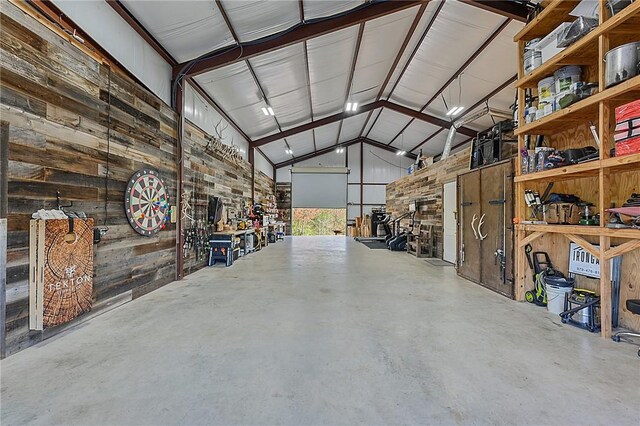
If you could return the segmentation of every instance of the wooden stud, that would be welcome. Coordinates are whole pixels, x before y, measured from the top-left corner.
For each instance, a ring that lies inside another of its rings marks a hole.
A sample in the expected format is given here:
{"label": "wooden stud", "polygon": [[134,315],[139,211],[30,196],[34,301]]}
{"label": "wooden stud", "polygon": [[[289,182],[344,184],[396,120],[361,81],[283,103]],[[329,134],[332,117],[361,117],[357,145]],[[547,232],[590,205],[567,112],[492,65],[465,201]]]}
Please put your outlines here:
{"label": "wooden stud", "polygon": [[521,248],[532,242],[540,237],[544,235],[544,233],[542,232],[533,232],[533,233],[519,240],[518,247]]}
{"label": "wooden stud", "polygon": [[610,338],[612,331],[612,313],[611,276],[610,259],[606,257],[606,253],[610,250],[610,237],[604,236],[600,236],[600,253],[599,257],[600,269],[600,306],[601,328],[601,335],[605,338]]}
{"label": "wooden stud", "polygon": [[631,240],[610,249],[605,252],[604,255],[606,259],[611,259],[618,256],[636,249],[640,248],[640,238],[635,240]]}
{"label": "wooden stud", "polygon": [[586,251],[593,255],[595,257],[599,257],[601,254],[601,249],[599,249],[583,238],[577,235],[573,234],[563,234],[566,238],[582,247]]}

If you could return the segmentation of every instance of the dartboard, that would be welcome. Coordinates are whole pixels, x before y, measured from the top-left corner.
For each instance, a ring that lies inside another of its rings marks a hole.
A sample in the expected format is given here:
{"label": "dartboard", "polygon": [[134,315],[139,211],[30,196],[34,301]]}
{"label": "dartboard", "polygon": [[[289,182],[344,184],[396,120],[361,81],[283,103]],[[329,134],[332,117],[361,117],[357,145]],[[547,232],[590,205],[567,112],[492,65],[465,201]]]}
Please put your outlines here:
{"label": "dartboard", "polygon": [[146,236],[153,235],[165,227],[165,223],[169,218],[169,201],[163,179],[159,175],[157,171],[149,169],[141,169],[135,173],[130,179],[125,195],[125,209],[130,224],[136,232]]}

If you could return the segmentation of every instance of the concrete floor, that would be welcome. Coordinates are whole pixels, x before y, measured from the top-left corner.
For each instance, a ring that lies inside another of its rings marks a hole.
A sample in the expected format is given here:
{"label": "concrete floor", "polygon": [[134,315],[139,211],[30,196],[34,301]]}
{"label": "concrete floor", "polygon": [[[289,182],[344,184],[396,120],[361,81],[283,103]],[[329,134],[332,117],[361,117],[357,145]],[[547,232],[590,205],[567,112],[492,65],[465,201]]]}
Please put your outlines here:
{"label": "concrete floor", "polygon": [[2,425],[35,424],[370,424],[637,424],[640,420],[640,362],[632,345],[614,343],[561,323],[541,308],[512,301],[457,277],[452,267],[435,267],[403,253],[372,250],[343,237],[296,238],[281,242],[238,262],[231,268],[208,268],[89,321],[63,335],[2,360]]}

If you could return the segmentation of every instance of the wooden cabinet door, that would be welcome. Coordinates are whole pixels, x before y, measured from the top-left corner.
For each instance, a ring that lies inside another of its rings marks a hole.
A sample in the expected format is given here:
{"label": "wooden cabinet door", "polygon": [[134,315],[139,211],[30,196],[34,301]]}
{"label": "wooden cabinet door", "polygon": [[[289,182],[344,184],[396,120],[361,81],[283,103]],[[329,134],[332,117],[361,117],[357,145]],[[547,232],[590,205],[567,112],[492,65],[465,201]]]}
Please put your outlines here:
{"label": "wooden cabinet door", "polygon": [[[511,161],[501,164],[481,169],[482,188],[481,193],[481,203],[480,226],[478,232],[481,239],[481,267],[480,282],[485,286],[511,297],[513,292],[512,274],[509,270],[512,257],[512,233],[510,224],[512,215],[512,170]],[[504,256],[505,264],[501,264]]]}
{"label": "wooden cabinet door", "polygon": [[481,176],[478,170],[459,175],[457,179],[458,185],[458,270],[458,274],[478,283],[481,275],[481,242],[476,236],[474,230],[477,225],[481,212],[480,200]]}

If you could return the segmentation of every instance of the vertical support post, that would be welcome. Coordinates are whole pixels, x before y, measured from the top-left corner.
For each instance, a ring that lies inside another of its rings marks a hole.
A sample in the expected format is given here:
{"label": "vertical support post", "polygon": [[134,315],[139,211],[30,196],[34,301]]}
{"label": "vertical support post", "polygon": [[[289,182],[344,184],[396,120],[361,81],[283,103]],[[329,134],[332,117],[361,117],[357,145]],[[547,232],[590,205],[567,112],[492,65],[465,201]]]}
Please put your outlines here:
{"label": "vertical support post", "polygon": [[184,92],[182,87],[178,84],[176,95],[176,103],[175,108],[178,115],[177,150],[177,194],[176,198],[177,202],[176,207],[177,211],[176,230],[176,280],[181,280],[183,277],[183,244],[184,246],[183,232],[182,201],[184,181],[184,126],[185,122],[183,113],[184,109]]}
{"label": "vertical support post", "polygon": [[[519,246],[519,242],[526,237],[526,231],[522,229],[522,225],[514,225],[516,241],[514,245],[515,255],[515,271],[514,296],[516,301],[524,301],[527,264],[524,249]],[[514,213],[515,217],[521,220],[526,219],[526,209],[524,199],[524,184],[520,182],[515,184],[515,206]],[[517,87],[518,125],[520,126],[524,125],[525,107],[525,98],[526,90],[522,87]],[[525,148],[525,135],[520,134],[518,137],[518,149],[516,165],[515,176],[522,176],[521,153]],[[523,61],[525,42],[521,40],[517,43],[518,71],[518,78],[524,77],[524,65]]]}
{"label": "vertical support post", "polygon": [[527,263],[524,247],[519,247],[519,242],[526,237],[526,232],[522,229],[516,229],[516,243],[514,246],[516,263],[515,264],[516,268],[515,275],[515,283],[514,296],[516,301],[524,301],[525,297],[526,287],[525,289]]}
{"label": "vertical support post", "polygon": [[1,129],[0,142],[0,358],[4,358],[6,354],[5,347],[6,313],[6,269],[7,231],[8,199],[8,162],[9,122],[2,121],[0,125]]}
{"label": "vertical support post", "polygon": [[277,194],[277,187],[276,183],[277,173],[277,169],[275,165],[276,164],[272,164],[272,168],[273,186],[273,191],[274,195]]}
{"label": "vertical support post", "polygon": [[249,162],[251,166],[251,201],[252,205],[255,204],[255,148],[251,147],[249,147],[249,151],[248,155],[249,159]]}
{"label": "vertical support post", "polygon": [[364,189],[363,191],[364,171],[364,142],[360,140],[360,216],[364,221],[364,204],[363,195]]}
{"label": "vertical support post", "polygon": [[612,331],[612,305],[611,276],[610,259],[605,258],[605,254],[610,248],[610,236],[600,235],[600,254],[599,258],[600,268],[600,306],[601,328],[601,336],[605,338],[610,338]]}

